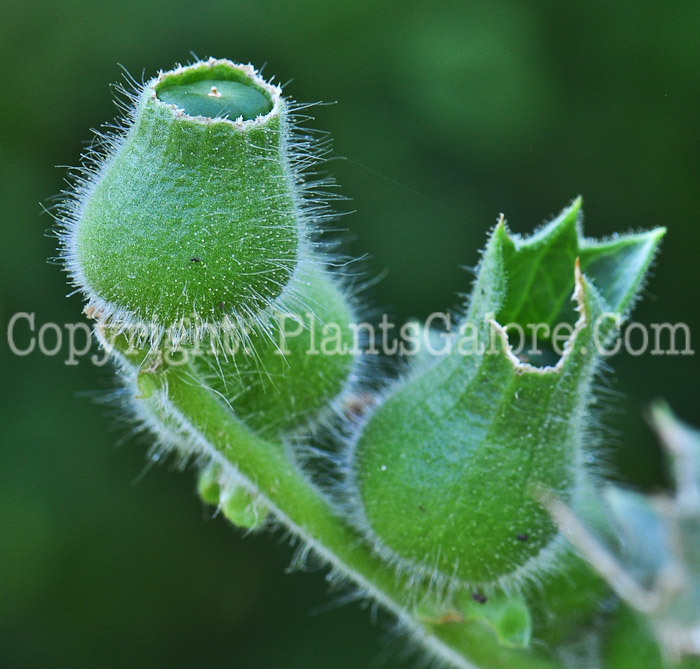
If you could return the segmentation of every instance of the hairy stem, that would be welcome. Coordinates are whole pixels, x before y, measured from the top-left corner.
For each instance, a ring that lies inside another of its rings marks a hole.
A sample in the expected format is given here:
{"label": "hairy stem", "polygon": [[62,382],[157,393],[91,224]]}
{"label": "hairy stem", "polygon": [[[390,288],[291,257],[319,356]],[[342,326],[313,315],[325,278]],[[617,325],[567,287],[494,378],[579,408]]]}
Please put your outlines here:
{"label": "hairy stem", "polygon": [[[277,520],[331,566],[338,578],[350,579],[363,593],[376,599],[397,617],[401,625],[434,654],[457,667],[494,669],[517,666],[526,669],[551,669],[562,666],[543,652],[501,647],[491,630],[478,621],[449,618],[449,603],[436,600],[424,586],[412,584],[384,564],[297,467],[291,464],[288,452],[283,444],[257,436],[237,420],[221,396],[205,386],[188,366],[177,366],[164,370],[162,391],[145,401],[155,403],[175,417],[193,442],[199,454],[233,470],[251,490],[263,496]],[[441,609],[445,615],[432,616],[430,621],[420,620],[418,610]]]}

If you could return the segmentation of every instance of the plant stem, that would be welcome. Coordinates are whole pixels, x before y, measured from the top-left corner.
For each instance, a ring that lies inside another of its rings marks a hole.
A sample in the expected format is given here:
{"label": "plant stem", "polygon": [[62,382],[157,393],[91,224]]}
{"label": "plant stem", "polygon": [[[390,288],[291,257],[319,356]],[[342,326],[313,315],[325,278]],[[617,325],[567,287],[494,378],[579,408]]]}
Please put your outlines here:
{"label": "plant stem", "polygon": [[412,639],[418,639],[428,651],[454,666],[464,669],[503,669],[516,666],[520,669],[552,669],[563,666],[543,651],[509,648],[499,645],[494,633],[483,623],[473,620],[457,620],[441,624],[421,621],[416,616],[417,605],[439,607],[448,612],[448,605],[437,600],[426,586],[412,584],[381,562],[357,532],[345,521],[292,461],[284,445],[255,435],[237,420],[221,396],[205,386],[188,366],[166,368],[162,393],[144,401],[156,403],[177,419],[187,436],[194,441],[195,451],[202,456],[213,460],[242,478],[251,491],[263,496],[277,520],[299,538],[329,565],[338,577],[351,580],[360,590],[378,601],[398,618],[401,625],[410,629]]}

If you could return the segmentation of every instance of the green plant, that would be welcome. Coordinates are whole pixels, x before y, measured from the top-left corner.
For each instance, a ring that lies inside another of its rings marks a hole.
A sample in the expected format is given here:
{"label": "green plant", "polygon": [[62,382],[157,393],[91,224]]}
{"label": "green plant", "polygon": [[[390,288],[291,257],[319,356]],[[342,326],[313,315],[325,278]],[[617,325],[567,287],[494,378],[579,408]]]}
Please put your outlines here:
{"label": "green plant", "polygon": [[[409,323],[413,349],[403,351],[406,362],[398,379],[378,380],[363,351],[376,342],[362,341],[353,294],[333,270],[333,255],[322,243],[321,225],[331,214],[323,182],[303,179],[318,159],[311,141],[290,122],[289,104],[250,67],[212,59],[163,73],[135,93],[127,124],[85,170],[63,211],[62,247],[70,279],[84,293],[99,342],[113,355],[135,417],[158,437],[158,447],[198,466],[200,497],[242,528],[282,525],[329,565],[333,576],[393,611],[409,638],[436,658],[459,667],[624,666],[639,649],[633,638],[648,620],[657,637],[645,639],[655,666],[688,662],[697,651],[696,524],[700,505],[689,491],[698,479],[679,484],[677,514],[631,493],[601,493],[603,475],[590,465],[596,439],[590,428],[591,384],[603,355],[630,310],[665,230],[661,229],[596,241],[582,237],[579,199],[528,239],[511,235],[502,216],[489,238],[469,300],[461,307],[455,332],[432,332]],[[618,564],[604,548],[644,514],[655,527],[685,538],[656,545],[659,554],[644,574],[651,592],[667,562],[684,574],[682,602],[677,587],[663,590],[663,606],[643,606],[633,593],[637,563],[646,560],[646,544]],[[539,338],[525,359],[513,342],[519,333]],[[697,443],[688,437],[684,457],[697,463]],[[633,608],[614,605],[614,590]],[[671,431],[672,419],[665,413],[659,424]]]}

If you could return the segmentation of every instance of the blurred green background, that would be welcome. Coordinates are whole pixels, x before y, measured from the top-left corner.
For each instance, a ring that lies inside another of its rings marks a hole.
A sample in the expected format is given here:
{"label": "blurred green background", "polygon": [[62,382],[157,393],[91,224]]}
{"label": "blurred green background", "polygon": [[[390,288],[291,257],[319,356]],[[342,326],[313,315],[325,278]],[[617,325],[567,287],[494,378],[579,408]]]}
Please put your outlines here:
{"label": "blurred green background", "polygon": [[[116,115],[108,83],[121,80],[120,64],[139,80],[196,54],[249,61],[288,85],[287,94],[301,101],[338,101],[315,109],[313,126],[332,132],[338,159],[329,166],[352,201],[343,204],[348,253],[371,255],[366,264],[370,277],[388,271],[369,294],[401,320],[448,308],[467,287],[487,230],[504,211],[514,231],[527,232],[580,193],[585,197],[586,233],[595,236],[664,224],[670,231],[636,317],[643,322],[685,321],[699,337],[700,157],[700,2],[430,2],[314,1],[284,3],[267,0],[114,2],[5,0],[0,35],[3,64],[0,173],[2,242],[0,328],[0,666],[122,666],[319,667],[414,666],[382,617],[373,626],[371,609],[329,597],[323,571],[284,574],[294,551],[276,536],[244,537],[219,519],[211,520],[195,496],[192,472],[173,473],[170,466],[146,469],[144,441],[133,440],[109,408],[95,403],[92,396],[113,386],[110,373],[86,363],[65,366],[65,350],[55,357],[10,355],[6,335],[8,320],[15,311],[35,312],[37,324],[80,320],[81,300],[68,298],[63,274],[45,259],[55,254],[55,240],[45,234],[52,221],[40,211],[64,187],[65,165],[76,165],[90,130]],[[603,393],[604,451],[614,477],[650,489],[664,482],[654,441],[642,412],[653,397],[666,397],[682,417],[698,423],[697,357],[616,356]]]}

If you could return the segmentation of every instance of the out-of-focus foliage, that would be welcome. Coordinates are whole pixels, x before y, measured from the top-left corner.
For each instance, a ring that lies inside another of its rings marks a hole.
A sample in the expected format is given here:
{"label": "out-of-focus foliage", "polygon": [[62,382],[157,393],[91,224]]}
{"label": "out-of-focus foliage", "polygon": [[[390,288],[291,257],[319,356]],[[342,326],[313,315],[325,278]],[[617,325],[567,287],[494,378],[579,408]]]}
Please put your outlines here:
{"label": "out-of-focus foliage", "polygon": [[[312,126],[331,131],[340,160],[330,164],[355,212],[340,223],[350,231],[347,253],[372,255],[365,265],[373,277],[388,268],[388,276],[369,291],[379,305],[392,305],[399,321],[451,307],[472,277],[459,266],[474,265],[485,233],[502,210],[515,231],[525,231],[554,212],[542,208],[584,194],[587,233],[597,237],[618,229],[670,228],[647,297],[634,314],[642,322],[686,321],[695,335],[700,329],[697,301],[700,198],[700,89],[700,4],[620,1],[615,3],[421,2],[273,2],[269,1],[112,3],[12,1],[4,4],[0,31],[3,65],[3,104],[0,119],[0,217],[4,251],[0,269],[0,435],[0,664],[11,666],[186,666],[194,663],[256,667],[362,666],[387,653],[387,666],[400,666],[399,644],[356,605],[328,609],[322,575],[282,573],[292,556],[266,537],[241,537],[220,520],[210,521],[196,498],[192,476],[171,476],[157,467],[144,476],[143,448],[127,437],[123,449],[113,446],[128,430],[105,430],[104,409],[85,396],[112,387],[110,373],[86,363],[64,366],[65,349],[55,357],[11,355],[6,341],[7,322],[15,311],[35,312],[37,323],[78,321],[80,299],[65,300],[64,278],[44,259],[54,254],[55,241],[42,235],[51,222],[39,205],[63,187],[61,164],[76,164],[85,129],[115,115],[108,84],[122,77],[118,63],[138,79],[197,53],[266,65],[298,100],[338,101],[338,105],[315,108]],[[611,360],[616,372],[601,391],[606,453],[615,477],[650,489],[664,482],[657,447],[640,414],[647,401],[661,395],[686,419],[697,423],[696,358],[622,355]],[[24,323],[17,330],[17,344],[24,346],[28,337]]]}

